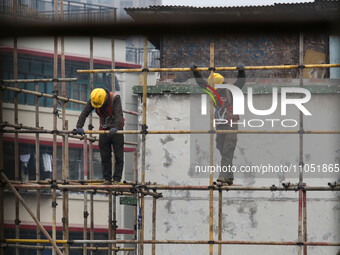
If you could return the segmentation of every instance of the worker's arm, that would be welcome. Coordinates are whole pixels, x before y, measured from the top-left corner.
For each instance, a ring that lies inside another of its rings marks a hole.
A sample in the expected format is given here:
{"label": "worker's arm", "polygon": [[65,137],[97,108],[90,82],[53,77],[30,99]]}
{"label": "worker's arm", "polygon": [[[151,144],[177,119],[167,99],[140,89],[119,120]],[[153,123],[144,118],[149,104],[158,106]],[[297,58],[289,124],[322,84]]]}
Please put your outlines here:
{"label": "worker's arm", "polygon": [[86,120],[86,119],[90,113],[91,113],[94,108],[91,103],[91,100],[89,100],[86,105],[85,107],[82,111],[78,119],[76,126],[78,128],[83,128],[84,124]]}
{"label": "worker's arm", "polygon": [[237,78],[238,79],[234,82],[233,86],[234,85],[240,88],[241,90],[245,84],[246,80],[246,76],[244,68],[244,64],[240,63],[237,66],[238,73]]}
{"label": "worker's arm", "polygon": [[119,130],[121,130],[123,125],[123,113],[121,103],[121,99],[119,95],[117,95],[114,100],[112,104],[113,104],[112,107],[114,117],[114,121],[113,128],[115,128]]}

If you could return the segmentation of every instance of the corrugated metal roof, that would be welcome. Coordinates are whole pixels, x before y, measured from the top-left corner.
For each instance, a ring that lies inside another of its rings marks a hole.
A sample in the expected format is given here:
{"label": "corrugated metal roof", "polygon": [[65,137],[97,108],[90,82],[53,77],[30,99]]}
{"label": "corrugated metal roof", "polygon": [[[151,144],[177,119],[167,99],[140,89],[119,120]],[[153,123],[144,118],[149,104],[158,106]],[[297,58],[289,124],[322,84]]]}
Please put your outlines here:
{"label": "corrugated metal roof", "polygon": [[314,2],[296,3],[279,3],[271,5],[257,6],[218,7],[204,7],[182,6],[153,6],[142,8],[125,8],[126,12],[136,21],[159,22],[217,22],[240,21],[244,19],[248,21],[270,21],[285,20],[289,21],[298,20],[331,20],[335,18],[338,18],[340,9],[340,0],[315,0]]}

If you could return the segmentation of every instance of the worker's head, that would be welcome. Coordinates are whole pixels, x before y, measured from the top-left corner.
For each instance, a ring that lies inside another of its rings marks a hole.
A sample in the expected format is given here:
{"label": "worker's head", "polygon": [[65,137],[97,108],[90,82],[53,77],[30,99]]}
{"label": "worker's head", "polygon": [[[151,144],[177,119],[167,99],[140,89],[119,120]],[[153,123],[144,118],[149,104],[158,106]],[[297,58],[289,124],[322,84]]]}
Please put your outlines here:
{"label": "worker's head", "polygon": [[104,104],[106,97],[106,91],[104,89],[100,88],[95,88],[91,93],[91,103],[94,108],[99,108]]}
{"label": "worker's head", "polygon": [[[224,82],[224,78],[221,74],[217,73],[215,73],[213,74],[214,84],[222,84]],[[211,80],[211,74],[208,79],[208,83],[210,84]]]}

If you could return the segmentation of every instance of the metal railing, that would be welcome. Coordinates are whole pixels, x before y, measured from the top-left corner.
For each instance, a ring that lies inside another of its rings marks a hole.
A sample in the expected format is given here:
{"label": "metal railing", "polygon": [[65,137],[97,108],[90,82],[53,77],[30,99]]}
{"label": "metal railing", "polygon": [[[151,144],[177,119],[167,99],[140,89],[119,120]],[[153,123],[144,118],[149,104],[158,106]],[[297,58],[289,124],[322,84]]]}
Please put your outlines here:
{"label": "metal railing", "polygon": [[[64,21],[69,22],[102,22],[116,19],[116,12],[117,8],[112,7],[108,6],[84,3],[69,0],[65,0],[63,3]],[[36,20],[54,21],[54,0],[17,0],[16,14],[19,19],[22,18]],[[0,16],[10,17],[14,15],[13,10],[13,0],[0,0]],[[59,17],[60,15],[60,4],[59,6]]]}

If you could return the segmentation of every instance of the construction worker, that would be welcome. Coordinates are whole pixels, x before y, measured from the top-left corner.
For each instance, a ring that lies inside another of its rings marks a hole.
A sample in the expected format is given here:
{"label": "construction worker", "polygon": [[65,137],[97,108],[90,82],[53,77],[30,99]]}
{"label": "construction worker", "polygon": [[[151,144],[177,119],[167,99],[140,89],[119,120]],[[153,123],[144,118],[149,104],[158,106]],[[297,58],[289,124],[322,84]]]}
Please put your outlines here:
{"label": "construction worker", "polygon": [[[113,177],[114,184],[118,184],[121,180],[122,176],[124,161],[124,138],[123,134],[116,134],[117,131],[123,129],[124,123],[123,113],[122,109],[120,96],[118,94],[110,92],[102,88],[96,88],[91,93],[91,97],[79,117],[76,126],[76,133],[83,135],[84,133],[83,126],[88,115],[94,110],[100,118],[100,130],[109,130],[109,134],[99,134],[99,145],[102,164],[103,176],[105,180],[102,184],[105,185],[110,185]],[[112,146],[115,157],[115,171],[112,177]]]}
{"label": "construction worker", "polygon": [[[221,155],[221,168],[222,168],[228,171],[221,171],[217,180],[217,182],[227,185],[232,185],[234,180],[234,176],[231,170],[234,153],[236,147],[237,141],[237,133],[221,134],[220,133],[216,135],[216,147],[219,151]],[[220,119],[227,120],[227,123],[216,125],[216,130],[238,130],[238,125],[234,124],[230,125],[232,121],[233,123],[238,122],[239,116],[233,114],[233,100],[232,93],[227,89],[223,88],[219,88],[215,90],[221,98],[222,106],[218,99],[216,102],[217,104],[215,108],[215,119]],[[246,81],[246,77],[243,64],[238,64],[237,68],[238,72],[237,79],[233,85],[234,85],[242,89]],[[207,89],[207,83],[202,77],[201,73],[194,70],[197,66],[194,64],[190,67],[193,72],[196,81],[198,85],[202,88]],[[221,74],[215,73],[213,76],[214,80],[214,84],[221,84],[224,82],[224,78]],[[208,79],[208,84],[210,83],[211,75]]]}

